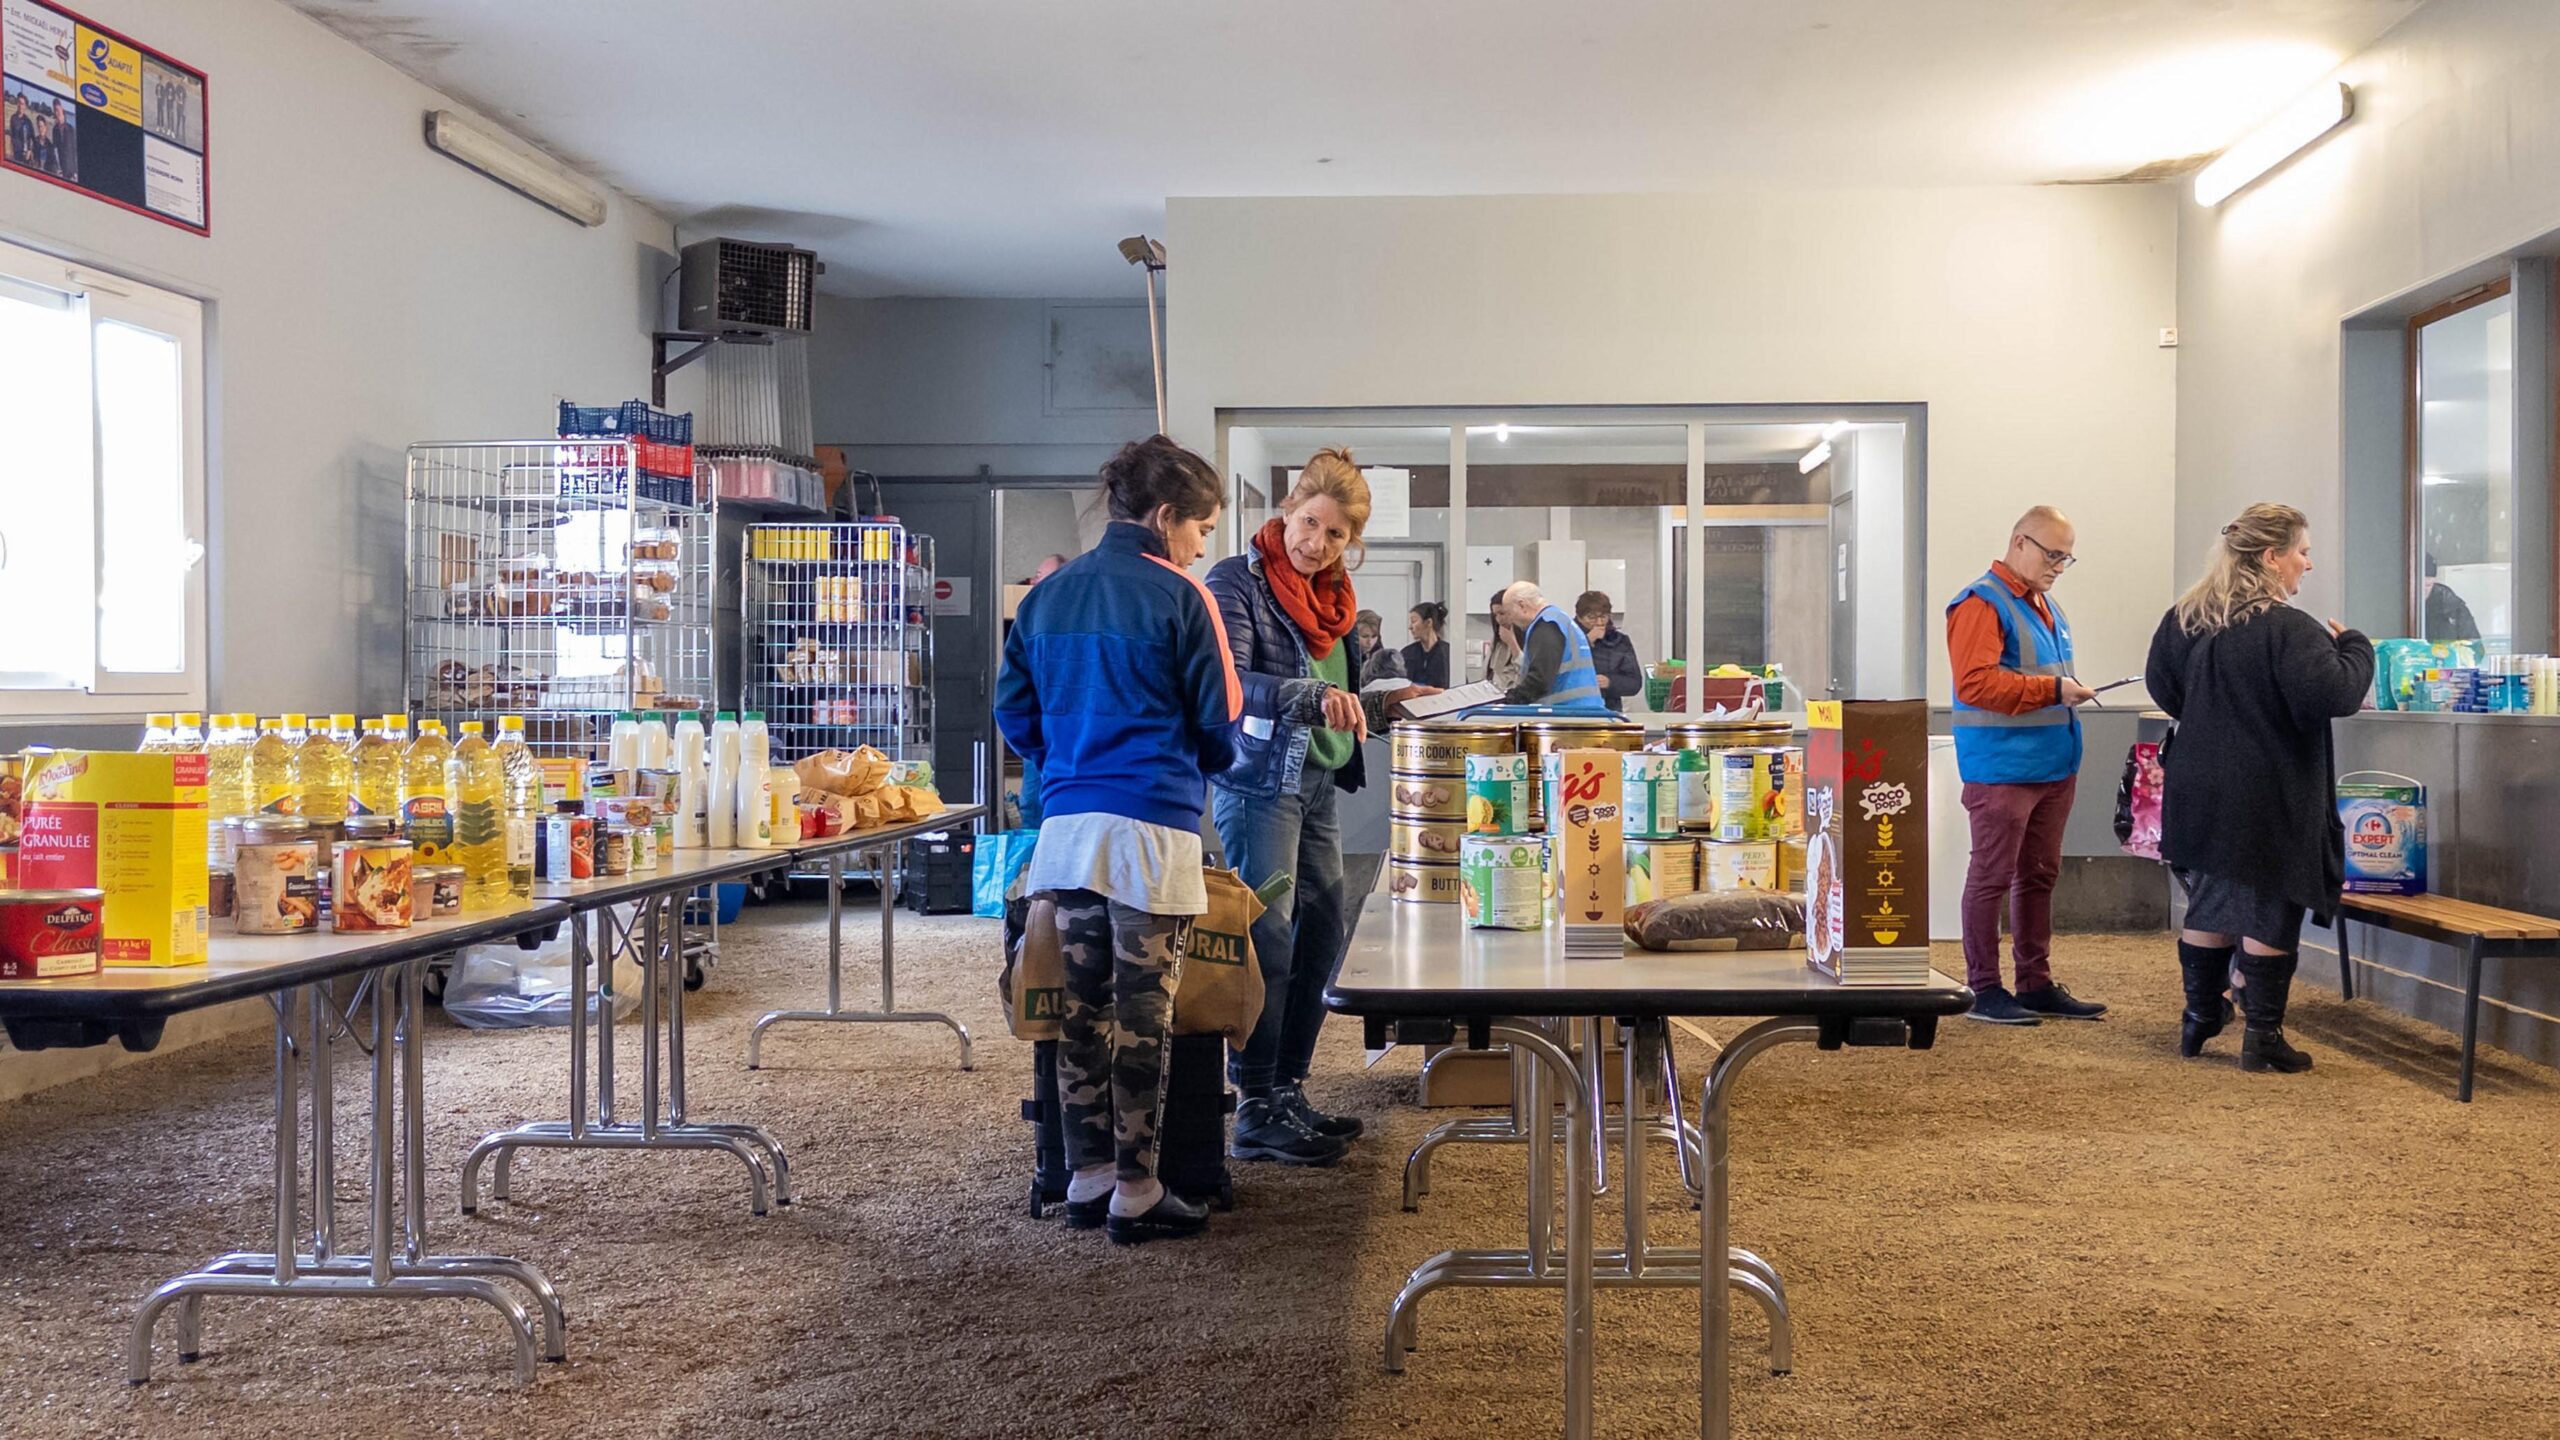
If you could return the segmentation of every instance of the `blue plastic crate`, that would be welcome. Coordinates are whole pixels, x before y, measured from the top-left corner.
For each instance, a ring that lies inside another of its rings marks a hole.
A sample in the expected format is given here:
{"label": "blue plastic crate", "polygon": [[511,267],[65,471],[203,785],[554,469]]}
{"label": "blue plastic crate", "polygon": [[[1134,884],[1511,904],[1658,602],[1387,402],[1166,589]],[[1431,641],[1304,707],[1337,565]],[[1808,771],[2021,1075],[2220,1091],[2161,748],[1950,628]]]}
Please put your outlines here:
{"label": "blue plastic crate", "polygon": [[563,437],[639,437],[674,445],[691,445],[693,426],[691,413],[673,414],[657,410],[644,401],[635,399],[614,407],[582,406],[561,402],[558,434]]}
{"label": "blue plastic crate", "polygon": [[564,401],[560,405],[558,432],[561,437],[594,436],[620,437],[631,432],[627,416],[628,406],[580,406]]}

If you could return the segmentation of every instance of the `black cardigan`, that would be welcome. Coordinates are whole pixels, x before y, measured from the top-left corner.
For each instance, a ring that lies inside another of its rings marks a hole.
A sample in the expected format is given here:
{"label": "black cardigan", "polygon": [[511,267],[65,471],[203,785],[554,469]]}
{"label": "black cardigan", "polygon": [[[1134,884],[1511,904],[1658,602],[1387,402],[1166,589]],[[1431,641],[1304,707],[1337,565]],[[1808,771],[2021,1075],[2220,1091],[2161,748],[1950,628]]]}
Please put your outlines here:
{"label": "black cardigan", "polygon": [[2336,636],[2299,608],[2269,606],[2220,632],[2194,637],[2180,628],[2174,609],[2164,617],[2152,641],[2145,677],[2152,699],[2180,723],[2165,756],[2162,855],[2172,865],[2251,885],[2323,916],[2335,913],[2344,877],[2343,830],[2336,812],[2331,719],[2358,712],[2371,689],[2376,659],[2370,640],[2352,629]]}

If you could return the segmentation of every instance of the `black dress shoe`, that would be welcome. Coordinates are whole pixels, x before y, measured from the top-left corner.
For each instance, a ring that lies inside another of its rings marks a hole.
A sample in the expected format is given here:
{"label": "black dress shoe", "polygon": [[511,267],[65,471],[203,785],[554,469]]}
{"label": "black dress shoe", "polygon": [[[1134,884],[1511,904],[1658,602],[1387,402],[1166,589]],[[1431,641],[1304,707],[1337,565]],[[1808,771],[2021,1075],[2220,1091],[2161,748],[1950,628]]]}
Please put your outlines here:
{"label": "black dress shoe", "polygon": [[2017,992],[2014,999],[2020,1008],[2044,1017],[2075,1019],[2097,1019],[2105,1014],[2108,1008],[2105,1004],[2078,1000],[2060,983],[2050,983],[2040,988]]}
{"label": "black dress shoe", "polygon": [[2021,1006],[2018,1001],[2004,986],[1992,985],[1977,992],[1973,1007],[1965,1013],[1965,1018],[1990,1023],[2014,1026],[2033,1026],[2041,1023],[2037,1015]]}
{"label": "black dress shoe", "polygon": [[1209,1212],[1206,1206],[1185,1200],[1168,1189],[1156,1203],[1140,1215],[1125,1217],[1115,1213],[1109,1215],[1106,1224],[1108,1237],[1114,1244],[1133,1245],[1153,1240],[1186,1238],[1204,1232],[1208,1224]]}
{"label": "black dress shoe", "polygon": [[1070,1200],[1064,1203],[1064,1226],[1070,1230],[1090,1230],[1103,1228],[1107,1218],[1111,1192],[1106,1191],[1098,1197],[1083,1201]]}

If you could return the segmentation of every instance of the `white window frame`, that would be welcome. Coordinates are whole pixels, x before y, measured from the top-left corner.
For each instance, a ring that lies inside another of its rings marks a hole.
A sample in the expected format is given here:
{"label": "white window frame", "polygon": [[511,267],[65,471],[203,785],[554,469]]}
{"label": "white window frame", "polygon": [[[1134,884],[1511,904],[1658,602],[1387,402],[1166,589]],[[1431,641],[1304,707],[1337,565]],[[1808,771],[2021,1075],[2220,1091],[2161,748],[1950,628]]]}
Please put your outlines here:
{"label": "white window frame", "polygon": [[[97,663],[103,612],[93,603],[90,613],[93,634],[91,678],[83,688],[0,687],[0,717],[12,721],[66,720],[92,723],[140,717],[151,711],[205,709],[207,694],[208,615],[204,347],[203,304],[190,297],[0,240],[0,276],[72,294],[86,313],[93,370],[92,397],[91,492],[96,535],[104,536],[104,487],[98,472],[104,451],[95,432],[94,339],[99,325],[119,322],[171,337],[179,348],[181,392],[182,542],[188,570],[183,588],[185,663],[182,671],[162,673],[116,672]],[[106,550],[102,539],[93,558],[98,587],[104,586]],[[34,543],[29,537],[9,536],[11,546]]]}

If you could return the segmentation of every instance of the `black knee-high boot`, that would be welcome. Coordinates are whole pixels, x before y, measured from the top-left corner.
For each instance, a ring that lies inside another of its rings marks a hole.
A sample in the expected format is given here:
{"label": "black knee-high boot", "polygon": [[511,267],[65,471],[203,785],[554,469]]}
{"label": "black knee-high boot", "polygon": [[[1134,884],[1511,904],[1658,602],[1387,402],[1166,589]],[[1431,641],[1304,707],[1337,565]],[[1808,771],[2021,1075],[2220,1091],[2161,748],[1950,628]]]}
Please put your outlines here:
{"label": "black knee-high boot", "polygon": [[2222,1031],[2232,1017],[2232,1007],[2225,994],[2235,947],[2200,947],[2181,940],[2177,945],[2186,998],[2178,1053],[2190,1059],[2199,1055],[2205,1042]]}
{"label": "black knee-high boot", "polygon": [[2242,951],[2238,963],[2245,983],[2239,994],[2245,1021],[2240,1063],[2243,1070],[2297,1073],[2312,1069],[2312,1057],[2287,1043],[2281,1029],[2298,956],[2291,954],[2263,956]]}

